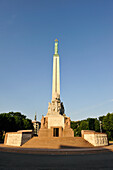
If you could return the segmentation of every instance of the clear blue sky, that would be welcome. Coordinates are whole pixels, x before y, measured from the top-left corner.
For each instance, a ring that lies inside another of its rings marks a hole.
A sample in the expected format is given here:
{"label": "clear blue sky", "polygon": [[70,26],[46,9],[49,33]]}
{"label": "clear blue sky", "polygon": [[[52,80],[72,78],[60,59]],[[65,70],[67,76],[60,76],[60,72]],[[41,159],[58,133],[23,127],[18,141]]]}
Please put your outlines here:
{"label": "clear blue sky", "polygon": [[52,76],[52,59],[54,51],[54,40],[58,37],[59,43],[59,52],[61,64],[61,99],[64,103],[65,111],[66,115],[71,117],[72,120],[80,120],[89,117],[98,117],[106,114],[109,112],[113,112],[113,0],[37,0],[0,0],[0,113],[12,111],[18,111],[24,113],[29,118],[33,119],[36,111],[40,121],[42,114],[46,115],[48,108],[48,102],[51,102]]}

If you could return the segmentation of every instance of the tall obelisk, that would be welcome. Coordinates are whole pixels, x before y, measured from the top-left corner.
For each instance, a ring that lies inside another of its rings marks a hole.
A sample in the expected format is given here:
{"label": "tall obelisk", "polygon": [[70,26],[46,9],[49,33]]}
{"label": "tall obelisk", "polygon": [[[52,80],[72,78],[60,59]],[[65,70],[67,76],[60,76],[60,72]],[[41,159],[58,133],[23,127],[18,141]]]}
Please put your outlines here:
{"label": "tall obelisk", "polygon": [[54,101],[56,99],[60,99],[60,66],[59,62],[58,47],[58,41],[56,38],[55,43],[55,52],[53,58],[53,75],[52,90],[52,101]]}
{"label": "tall obelisk", "polygon": [[63,104],[60,100],[60,64],[59,60],[58,47],[58,41],[56,38],[55,43],[54,51],[53,60],[53,73],[52,88],[52,100],[50,104],[49,102],[48,111],[47,115],[64,115],[64,108]]}
{"label": "tall obelisk", "polygon": [[41,129],[39,131],[39,137],[72,137],[74,136],[74,132],[70,127],[70,118],[65,115],[64,113],[64,109],[63,102],[61,102],[60,97],[60,66],[58,50],[58,41],[56,38],[55,43],[55,49],[53,57],[53,72],[52,89],[52,99],[51,103],[49,103],[48,107],[48,111],[46,115],[47,116],[42,116],[41,123]]}

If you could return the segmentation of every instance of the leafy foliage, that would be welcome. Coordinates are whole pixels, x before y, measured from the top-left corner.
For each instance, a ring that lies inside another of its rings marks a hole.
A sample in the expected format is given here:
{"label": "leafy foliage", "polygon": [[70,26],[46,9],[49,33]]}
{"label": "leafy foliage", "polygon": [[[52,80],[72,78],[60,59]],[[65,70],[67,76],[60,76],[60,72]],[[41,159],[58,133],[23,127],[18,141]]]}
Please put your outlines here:
{"label": "leafy foliage", "polygon": [[1,113],[0,116],[0,133],[2,137],[2,133],[3,131],[8,132],[14,132],[20,130],[33,129],[33,127],[32,123],[30,119],[26,118],[26,116],[21,114],[20,112],[14,112],[16,113],[12,112],[8,112],[10,113]]}
{"label": "leafy foliage", "polygon": [[107,133],[109,140],[113,140],[113,113],[110,114],[109,112],[107,115],[102,117],[101,122],[102,120],[102,130],[103,132]]}
{"label": "leafy foliage", "polygon": [[95,131],[98,132],[100,131],[100,124],[98,119],[96,117],[94,124],[95,125],[94,128]]}

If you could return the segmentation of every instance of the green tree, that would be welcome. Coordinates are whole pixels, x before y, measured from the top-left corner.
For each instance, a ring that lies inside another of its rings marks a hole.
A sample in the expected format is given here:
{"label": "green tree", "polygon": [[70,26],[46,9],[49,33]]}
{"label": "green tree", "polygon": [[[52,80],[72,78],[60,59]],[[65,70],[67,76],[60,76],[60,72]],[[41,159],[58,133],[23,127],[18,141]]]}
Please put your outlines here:
{"label": "green tree", "polygon": [[8,112],[10,113],[1,113],[0,116],[0,134],[4,133],[3,132],[3,131],[8,132],[14,132],[20,130],[33,129],[33,125],[31,120],[26,118],[26,116],[21,114],[20,112],[14,112],[16,113],[12,112]]}
{"label": "green tree", "polygon": [[33,129],[33,127],[31,127],[31,120],[29,119],[23,119],[23,123],[24,129]]}
{"label": "green tree", "polygon": [[91,130],[95,130],[95,118],[89,118],[87,119],[88,123],[88,129]]}
{"label": "green tree", "polygon": [[109,140],[113,140],[113,113],[110,114],[109,112],[107,115],[103,117],[102,126],[103,126],[103,130],[106,134],[107,132],[108,138]]}
{"label": "green tree", "polygon": [[74,131],[74,136],[80,136],[80,131],[79,130],[80,122],[82,121],[71,121],[71,127]]}
{"label": "green tree", "polygon": [[71,129],[72,127],[74,131],[74,135],[76,136],[80,136],[81,134],[81,130],[95,130],[96,132],[100,132],[100,122],[101,120],[102,128],[102,132],[107,133],[108,137],[109,140],[113,140],[113,113],[109,113],[105,116],[101,116],[100,115],[99,120],[96,118],[89,118],[86,120],[82,120],[77,122],[73,121],[71,123]]}
{"label": "green tree", "polygon": [[98,119],[96,118],[94,123],[95,127],[95,131],[98,132],[100,132],[100,124]]}
{"label": "green tree", "polygon": [[80,125],[78,129],[78,135],[81,136],[81,130],[88,130],[88,124],[87,120],[84,120],[80,122]]}
{"label": "green tree", "polygon": [[73,130],[77,128],[78,127],[80,123],[79,122],[81,121],[71,121],[71,127]]}
{"label": "green tree", "polygon": [[88,122],[86,120],[82,120],[84,121],[81,121],[80,126],[79,125],[80,130],[88,130]]}

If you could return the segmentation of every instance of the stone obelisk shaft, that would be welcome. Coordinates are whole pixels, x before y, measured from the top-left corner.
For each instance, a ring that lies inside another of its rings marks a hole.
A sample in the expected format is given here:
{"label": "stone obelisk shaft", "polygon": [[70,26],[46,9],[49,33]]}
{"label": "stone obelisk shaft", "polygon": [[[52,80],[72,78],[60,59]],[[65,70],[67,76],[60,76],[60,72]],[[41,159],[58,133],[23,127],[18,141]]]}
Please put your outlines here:
{"label": "stone obelisk shaft", "polygon": [[52,90],[52,101],[56,100],[57,98],[59,101],[60,97],[60,66],[59,62],[58,47],[58,41],[56,38],[55,43],[55,54],[53,56],[53,75]]}

